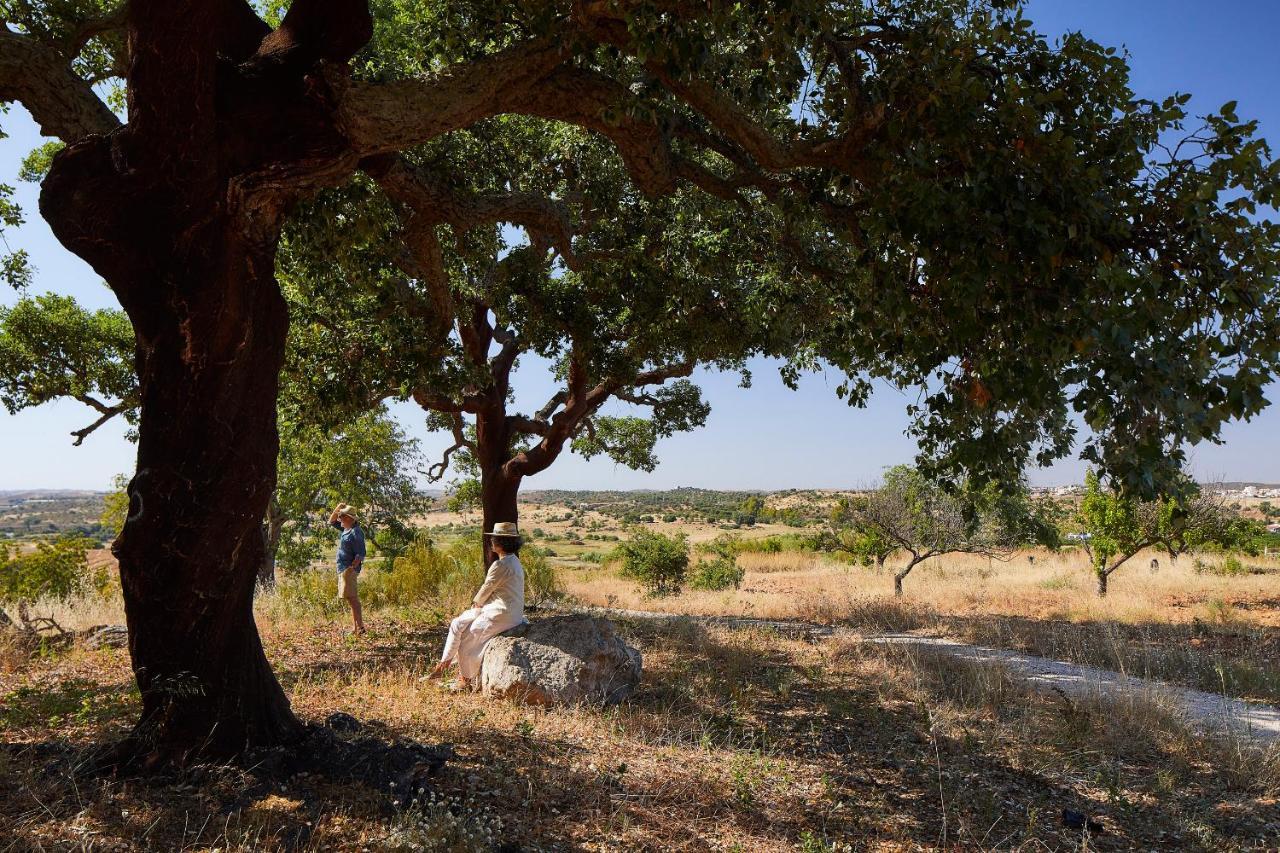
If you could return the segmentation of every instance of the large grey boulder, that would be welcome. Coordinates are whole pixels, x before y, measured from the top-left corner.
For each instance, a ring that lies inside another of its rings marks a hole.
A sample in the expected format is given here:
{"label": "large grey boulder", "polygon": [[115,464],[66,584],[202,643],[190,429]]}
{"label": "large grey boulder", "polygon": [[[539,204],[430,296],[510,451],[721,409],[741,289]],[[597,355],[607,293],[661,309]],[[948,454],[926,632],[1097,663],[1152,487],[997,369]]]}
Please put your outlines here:
{"label": "large grey boulder", "polygon": [[608,620],[584,615],[570,615],[543,619],[517,627],[490,640],[483,654],[480,684],[483,693],[541,705],[584,703],[611,704],[627,698],[639,683],[641,675],[641,654],[621,640]]}

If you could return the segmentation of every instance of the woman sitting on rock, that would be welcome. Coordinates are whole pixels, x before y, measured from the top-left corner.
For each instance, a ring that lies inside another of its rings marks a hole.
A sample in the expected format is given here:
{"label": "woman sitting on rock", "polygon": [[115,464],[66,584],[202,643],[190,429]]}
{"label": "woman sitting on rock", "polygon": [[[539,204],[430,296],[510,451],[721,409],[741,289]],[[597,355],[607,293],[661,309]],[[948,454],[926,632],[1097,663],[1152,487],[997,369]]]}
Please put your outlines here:
{"label": "woman sitting on rock", "polygon": [[441,660],[430,672],[430,677],[440,677],[453,664],[457,664],[459,675],[456,690],[472,687],[480,669],[483,650],[489,639],[524,622],[524,571],[517,554],[522,544],[515,522],[498,522],[486,536],[492,537],[492,544],[498,558],[489,566],[485,581],[473,598],[473,606],[452,620]]}

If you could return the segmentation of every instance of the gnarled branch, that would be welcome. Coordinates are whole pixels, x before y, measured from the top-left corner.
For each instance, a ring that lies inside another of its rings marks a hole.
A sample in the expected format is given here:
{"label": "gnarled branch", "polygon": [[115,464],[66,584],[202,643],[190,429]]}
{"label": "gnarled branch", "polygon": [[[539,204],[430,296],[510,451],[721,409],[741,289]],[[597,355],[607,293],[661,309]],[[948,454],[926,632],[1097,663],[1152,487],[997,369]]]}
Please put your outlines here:
{"label": "gnarled branch", "polygon": [[31,36],[22,35],[0,27],[0,102],[18,101],[31,113],[43,135],[58,138],[69,143],[92,134],[108,134],[120,126],[119,118],[96,96],[89,85],[73,71],[66,57],[56,48],[43,44]]}
{"label": "gnarled branch", "polygon": [[444,451],[442,458],[439,462],[430,466],[424,473],[431,482],[438,482],[447,471],[452,455],[458,451],[464,449],[475,450],[473,443],[466,438],[464,430],[465,425],[461,414],[452,413],[451,422],[451,428],[455,443]]}

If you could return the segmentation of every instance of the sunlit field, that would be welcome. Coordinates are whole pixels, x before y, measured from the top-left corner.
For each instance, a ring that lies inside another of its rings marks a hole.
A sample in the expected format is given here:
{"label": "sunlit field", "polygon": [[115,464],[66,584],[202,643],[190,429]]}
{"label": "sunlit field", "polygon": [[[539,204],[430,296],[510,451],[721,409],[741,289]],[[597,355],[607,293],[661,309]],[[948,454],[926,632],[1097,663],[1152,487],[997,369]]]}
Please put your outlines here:
{"label": "sunlit field", "polygon": [[[904,603],[922,606],[947,616],[998,615],[1080,622],[1110,620],[1128,623],[1163,622],[1172,623],[1240,621],[1263,626],[1280,627],[1280,559],[1273,557],[1241,558],[1247,573],[1228,575],[1214,573],[1224,558],[1204,555],[1199,571],[1191,554],[1172,563],[1164,553],[1141,552],[1112,576],[1109,596],[1099,599],[1086,554],[1078,550],[1055,554],[1042,551],[1020,552],[1007,562],[964,554],[936,557],[917,565],[904,582]],[[744,553],[737,557],[746,574],[740,589],[721,592],[689,591],[657,601],[607,567],[569,568],[564,575],[570,592],[586,603],[672,612],[829,620],[840,618],[841,609],[857,609],[871,600],[893,595],[893,574],[899,564],[891,558],[883,570],[837,561],[819,554],[801,551],[778,553]],[[1149,566],[1153,558],[1160,562],[1156,571]]]}
{"label": "sunlit field", "polygon": [[1174,564],[1163,554],[1141,553],[1113,575],[1108,596],[1100,599],[1084,553],[1021,552],[1006,562],[965,555],[936,558],[919,565],[907,577],[902,598],[892,595],[894,560],[881,571],[809,553],[743,554],[737,558],[746,572],[741,588],[722,591],[686,590],[674,596],[653,599],[609,565],[564,569],[564,586],[574,599],[588,605],[689,614],[806,620],[846,626],[862,633],[911,631],[1030,652],[1248,698],[1280,702],[1280,561],[1273,557],[1240,559],[1238,574],[1224,574],[1225,557],[1184,555]]}

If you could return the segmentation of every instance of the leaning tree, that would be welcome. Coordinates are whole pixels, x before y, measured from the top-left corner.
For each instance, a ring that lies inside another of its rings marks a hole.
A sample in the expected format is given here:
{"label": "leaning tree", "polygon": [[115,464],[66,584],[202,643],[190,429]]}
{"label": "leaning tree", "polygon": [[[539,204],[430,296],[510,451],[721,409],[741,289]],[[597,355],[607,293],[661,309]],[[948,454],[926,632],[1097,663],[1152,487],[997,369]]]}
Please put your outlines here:
{"label": "leaning tree", "polygon": [[894,593],[900,597],[903,593],[903,581],[917,565],[929,559],[952,554],[968,554],[1007,559],[1022,542],[1030,510],[1025,489],[1009,490],[993,480],[983,486],[967,481],[953,486],[935,480],[913,467],[900,465],[887,469],[879,486],[852,498],[845,504],[846,518],[853,533],[875,541],[879,549],[904,552],[908,561],[894,572]]}
{"label": "leaning tree", "polygon": [[[26,0],[4,4],[0,35],[0,101],[22,103],[47,135],[63,141],[42,184],[41,212],[62,244],[89,262],[115,292],[134,327],[141,400],[137,472],[130,486],[130,515],[116,544],[143,715],[122,754],[154,763],[224,755],[289,740],[302,730],[264,657],[250,607],[262,546],[259,528],[275,478],[277,389],[289,317],[274,271],[281,234],[297,202],[327,188],[383,179],[404,162],[446,186],[467,187],[453,163],[422,157],[436,141],[508,114],[577,127],[608,141],[637,193],[653,199],[697,191],[777,219],[778,289],[838,309],[795,331],[793,370],[822,357],[849,372],[852,399],[863,399],[870,375],[932,390],[915,415],[924,455],[989,474],[1066,454],[1073,406],[1100,435],[1085,451],[1132,488],[1159,489],[1182,440],[1213,439],[1226,419],[1254,414],[1266,404],[1260,391],[1277,368],[1277,229],[1246,214],[1277,199],[1278,174],[1253,128],[1224,107],[1178,149],[1159,149],[1186,118],[1180,102],[1140,102],[1128,90],[1126,60],[1076,34],[1051,45],[1032,29],[1013,0],[889,0],[880,3],[696,4],[653,0],[441,3],[428,0],[295,0],[274,29],[244,0],[185,4],[164,0]],[[397,281],[427,299],[444,257],[429,252],[444,211],[405,202],[405,244],[426,238],[428,264]],[[419,58],[420,72],[400,74],[359,54],[373,33]],[[586,221],[573,198],[545,197],[543,206],[571,223]],[[123,79],[127,123],[97,93]],[[522,223],[531,213],[496,207],[489,221]],[[447,340],[449,312],[435,306],[440,345]],[[5,274],[21,280],[21,259],[6,259]]]}

